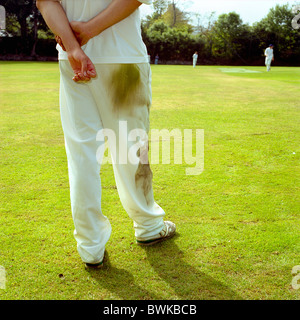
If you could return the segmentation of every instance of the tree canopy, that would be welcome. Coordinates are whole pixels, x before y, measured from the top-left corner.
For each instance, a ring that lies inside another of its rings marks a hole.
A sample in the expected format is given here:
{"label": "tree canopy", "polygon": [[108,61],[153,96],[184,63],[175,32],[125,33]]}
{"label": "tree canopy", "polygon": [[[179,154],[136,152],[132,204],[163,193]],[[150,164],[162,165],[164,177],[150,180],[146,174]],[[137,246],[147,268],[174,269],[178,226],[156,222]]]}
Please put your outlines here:
{"label": "tree canopy", "polygon": [[263,51],[271,42],[275,45],[275,49],[277,60],[285,64],[300,64],[300,31],[292,28],[292,21],[295,15],[291,6],[287,4],[282,6],[278,5],[271,9],[265,18],[251,26],[243,22],[239,14],[232,12],[219,15],[216,19],[213,12],[206,20],[206,24],[204,24],[204,18],[198,13],[191,13],[184,11],[180,5],[181,1],[158,0],[154,2],[154,9],[152,15],[148,15],[143,22],[143,35],[149,51],[153,54],[159,52],[161,57],[166,60],[191,60],[191,55],[194,51],[198,51],[200,60],[204,63],[249,64],[260,64],[263,59]]}
{"label": "tree canopy", "polygon": [[[275,46],[276,61],[285,64],[300,65],[300,30],[292,27],[292,21],[295,26],[295,14],[291,5],[277,5],[269,11],[266,17],[252,25],[245,24],[236,12],[221,14],[217,18],[213,12],[208,17],[204,17],[199,13],[188,12],[182,0],[154,0],[152,13],[142,19],[142,34],[149,53],[153,58],[158,53],[161,61],[169,62],[174,61],[178,62],[191,61],[192,54],[197,50],[199,55],[198,62],[206,64],[261,64],[263,60],[263,50],[272,42]],[[0,51],[2,55],[12,53],[31,55],[45,55],[45,50],[49,56],[49,42],[53,47],[53,35],[47,27],[35,4],[35,0],[0,0],[0,4],[6,8],[6,30],[0,32],[0,42],[7,45],[1,45]],[[51,54],[57,55],[54,49]],[[44,43],[42,51],[40,43]]]}

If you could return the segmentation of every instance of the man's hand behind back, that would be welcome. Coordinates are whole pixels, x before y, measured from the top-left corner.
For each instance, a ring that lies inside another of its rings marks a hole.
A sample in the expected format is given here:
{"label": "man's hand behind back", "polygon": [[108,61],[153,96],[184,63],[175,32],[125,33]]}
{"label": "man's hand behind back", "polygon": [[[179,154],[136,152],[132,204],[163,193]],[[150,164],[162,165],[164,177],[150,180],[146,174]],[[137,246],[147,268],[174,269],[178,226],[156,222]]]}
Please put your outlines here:
{"label": "man's hand behind back", "polygon": [[76,82],[84,82],[88,81],[92,78],[94,78],[97,76],[95,67],[89,57],[85,54],[81,48],[68,52],[68,59],[75,75],[74,74],[73,80]]}
{"label": "man's hand behind back", "polygon": [[[85,22],[73,21],[69,23],[75,36],[78,42],[81,47],[87,43],[91,38],[91,36],[88,32],[87,25]],[[60,37],[59,36],[55,36],[55,39],[57,43],[61,46],[64,51],[66,51],[66,50],[62,41]]]}

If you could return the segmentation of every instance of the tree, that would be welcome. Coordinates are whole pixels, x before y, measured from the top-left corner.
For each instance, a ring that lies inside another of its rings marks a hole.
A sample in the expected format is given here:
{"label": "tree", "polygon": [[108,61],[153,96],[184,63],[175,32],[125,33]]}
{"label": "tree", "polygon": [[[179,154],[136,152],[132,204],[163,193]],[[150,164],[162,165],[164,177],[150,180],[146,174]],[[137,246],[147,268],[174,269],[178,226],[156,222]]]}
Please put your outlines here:
{"label": "tree", "polygon": [[242,20],[238,14],[234,12],[231,12],[227,14],[222,14],[219,16],[212,29],[212,53],[213,57],[221,58],[228,61],[234,59],[238,59],[246,64],[245,60],[240,54],[243,49],[241,41],[243,39],[248,35],[250,31],[249,26],[245,25]]}
{"label": "tree", "polygon": [[189,31],[187,32],[192,32],[193,28],[191,24],[190,23],[190,18],[188,13],[180,9],[177,4],[177,1],[173,0],[168,4],[168,5],[166,10],[162,16],[162,19],[172,28],[183,29]]}
{"label": "tree", "polygon": [[152,2],[154,3],[153,4],[154,12],[157,16],[161,17],[166,10],[168,6],[168,0],[156,0]]}
{"label": "tree", "polygon": [[197,50],[199,51],[204,45],[203,40],[185,30],[181,30],[177,28],[172,28],[165,23],[164,21],[160,20],[153,23],[151,27],[145,32],[144,39],[146,45],[150,54],[154,55],[159,54],[161,60],[169,61],[172,60],[183,61],[190,60],[193,53]]}
{"label": "tree", "polygon": [[142,22],[142,30],[145,31],[149,28],[156,22],[162,20],[162,16],[163,14],[166,10],[168,6],[168,0],[155,0],[157,1],[153,1],[153,6],[154,10],[152,14],[151,15],[147,15],[145,19]]}
{"label": "tree", "polygon": [[294,59],[299,58],[300,50],[299,48],[300,44],[300,39],[299,30],[294,30],[291,26],[291,22],[295,15],[292,11],[291,5],[286,4],[281,6],[277,5],[273,8],[271,8],[267,16],[259,22],[255,24],[253,28],[255,36],[259,41],[259,46],[261,51],[267,47],[272,42],[275,46],[275,52],[277,52],[276,56],[284,60]]}
{"label": "tree", "polygon": [[151,53],[154,55],[159,52],[165,51],[164,50],[164,39],[163,34],[168,31],[169,27],[162,21],[157,21],[153,23],[149,29],[147,29],[143,37],[149,53]]}
{"label": "tree", "polygon": [[27,19],[32,13],[33,9],[33,6],[35,6],[35,1],[33,0],[0,0],[0,4],[4,6],[6,10],[7,15],[11,15],[15,17],[18,22],[20,26],[21,37],[25,39],[25,37],[26,39],[28,34]]}
{"label": "tree", "polygon": [[147,16],[146,19],[143,20],[142,25],[145,30],[150,28],[152,24],[158,21],[162,21],[170,27],[188,31],[188,32],[192,32],[194,27],[190,24],[190,20],[189,13],[182,10],[178,7],[177,2],[179,1],[171,0],[173,1],[165,0],[157,0],[153,2],[153,6],[154,10],[152,14]]}
{"label": "tree", "polygon": [[43,18],[36,6],[36,0],[0,0],[0,5],[3,5],[5,7],[7,16],[6,33],[4,33],[8,36],[19,36],[22,49],[23,53],[26,53],[35,56],[36,54],[36,47],[38,39],[39,31],[49,32],[49,30],[45,23]]}
{"label": "tree", "polygon": [[216,21],[215,12],[212,12],[202,20],[201,24],[200,25],[200,20],[197,20],[197,26],[196,31],[198,35],[198,40],[202,45],[201,44],[202,50],[202,52],[198,53],[198,55],[202,54],[206,59],[210,60],[211,56],[213,40],[213,29]]}

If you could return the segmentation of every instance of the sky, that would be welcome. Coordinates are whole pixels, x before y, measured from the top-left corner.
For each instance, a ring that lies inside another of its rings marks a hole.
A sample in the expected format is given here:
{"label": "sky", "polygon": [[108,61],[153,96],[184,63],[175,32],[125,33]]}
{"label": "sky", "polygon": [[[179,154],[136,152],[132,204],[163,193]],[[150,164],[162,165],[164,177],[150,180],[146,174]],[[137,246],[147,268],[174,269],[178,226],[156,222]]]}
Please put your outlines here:
{"label": "sky", "polygon": [[[207,16],[211,13],[215,11],[217,16],[223,13],[228,13],[234,11],[239,14],[244,23],[254,24],[252,23],[259,21],[266,16],[271,8],[276,6],[276,4],[283,5],[288,3],[292,5],[300,4],[300,0],[297,1],[289,0],[226,0],[178,0],[177,1],[181,8],[185,11],[191,12],[198,13],[203,17]],[[143,4],[141,7],[142,16],[151,13],[151,6]]]}

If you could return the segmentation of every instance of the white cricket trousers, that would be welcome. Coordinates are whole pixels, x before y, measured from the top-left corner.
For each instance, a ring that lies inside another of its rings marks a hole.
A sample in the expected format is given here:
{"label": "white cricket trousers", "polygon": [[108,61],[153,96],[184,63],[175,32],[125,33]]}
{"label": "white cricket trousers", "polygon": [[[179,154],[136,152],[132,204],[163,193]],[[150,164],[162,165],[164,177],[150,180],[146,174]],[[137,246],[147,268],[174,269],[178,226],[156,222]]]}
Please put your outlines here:
{"label": "white cricket trousers", "polygon": [[270,71],[271,67],[272,58],[270,58],[266,57],[265,62],[266,68],[267,66],[267,71]]}
{"label": "white cricket trousers", "polygon": [[166,212],[153,200],[152,173],[148,164],[141,164],[140,158],[142,147],[136,154],[137,162],[127,161],[120,163],[119,158],[119,146],[129,148],[136,142],[129,142],[126,135],[119,136],[119,125],[120,121],[127,124],[127,133],[136,128],[149,132],[149,112],[151,101],[151,72],[149,63],[135,64],[99,64],[95,65],[98,77],[86,83],[76,83],[72,80],[73,72],[68,61],[63,60],[59,62],[61,75],[60,88],[60,102],[62,126],[64,132],[66,152],[68,161],[71,207],[75,229],[74,233],[79,254],[85,263],[96,263],[102,261],[106,244],[110,237],[111,227],[109,220],[101,211],[101,189],[100,168],[104,139],[99,139],[99,132],[103,129],[108,129],[115,132],[116,141],[108,139],[109,149],[115,148],[116,152],[112,157],[114,174],[119,195],[122,205],[133,222],[136,237],[148,237],[158,234],[163,228],[163,218]]}

